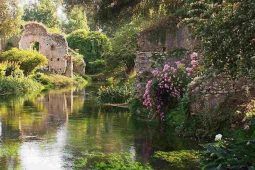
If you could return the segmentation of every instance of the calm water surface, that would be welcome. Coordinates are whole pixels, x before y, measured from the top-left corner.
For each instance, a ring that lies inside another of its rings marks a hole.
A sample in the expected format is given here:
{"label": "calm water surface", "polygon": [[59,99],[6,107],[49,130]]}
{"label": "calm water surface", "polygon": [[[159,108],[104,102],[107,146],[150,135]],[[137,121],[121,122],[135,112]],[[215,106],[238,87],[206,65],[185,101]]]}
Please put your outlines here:
{"label": "calm water surface", "polygon": [[9,99],[0,98],[0,169],[49,170],[72,169],[75,158],[93,152],[112,153],[129,152],[134,158],[143,163],[151,163],[155,169],[170,169],[160,162],[151,159],[153,152],[158,150],[169,151],[181,149],[189,149],[195,146],[191,142],[181,139],[154,126],[146,123],[134,120],[128,110],[123,109],[109,108],[105,109],[97,105],[93,94],[93,90],[83,90],[79,91],[69,90],[63,91],[51,91],[44,94],[27,96],[22,98],[17,97]]}

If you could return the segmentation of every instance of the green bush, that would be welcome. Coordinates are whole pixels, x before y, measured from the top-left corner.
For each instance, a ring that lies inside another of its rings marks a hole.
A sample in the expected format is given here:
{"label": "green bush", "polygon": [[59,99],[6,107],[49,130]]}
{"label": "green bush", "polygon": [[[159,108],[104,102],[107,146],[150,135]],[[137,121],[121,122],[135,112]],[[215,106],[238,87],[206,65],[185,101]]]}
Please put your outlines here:
{"label": "green bush", "polygon": [[203,153],[202,162],[203,169],[230,169],[228,170],[235,169],[254,169],[255,167],[255,140],[245,140],[243,141],[219,141],[215,143],[204,145],[204,149],[205,149]]}
{"label": "green bush", "polygon": [[0,78],[0,95],[5,95],[18,94],[22,94],[29,93],[42,90],[43,88],[43,86],[39,83],[28,78],[20,78],[6,77],[2,77],[4,78]]}
{"label": "green bush", "polygon": [[84,169],[103,170],[151,170],[152,168],[148,165],[143,165],[140,163],[133,160],[129,154],[108,154],[110,155],[102,154],[89,154],[91,155],[86,155],[86,157],[82,158],[78,158],[74,163],[74,168],[78,170],[79,169]]}
{"label": "green bush", "polygon": [[104,71],[106,65],[105,60],[101,59],[97,60],[91,62],[88,62],[86,69],[86,73],[91,74],[97,74]]}
{"label": "green bush", "polygon": [[112,103],[116,104],[121,103],[128,103],[132,95],[132,91],[131,86],[132,85],[126,84],[122,85],[117,85],[105,86],[101,86],[98,92],[98,101],[101,103]]}
{"label": "green bush", "polygon": [[90,62],[94,61],[98,59],[102,59],[106,52],[109,52],[107,51],[111,50],[111,44],[107,36],[102,33],[98,32],[87,32],[87,30],[78,30],[73,32],[67,36],[67,40],[70,48],[79,50],[79,53],[83,55],[85,59],[86,62]]}
{"label": "green bush", "polygon": [[47,64],[47,58],[41,54],[36,51],[22,50],[15,48],[12,49],[4,52],[0,54],[0,62],[8,62],[15,63],[19,65],[20,65],[20,69],[23,71],[26,76],[30,74],[35,70],[41,66]]}

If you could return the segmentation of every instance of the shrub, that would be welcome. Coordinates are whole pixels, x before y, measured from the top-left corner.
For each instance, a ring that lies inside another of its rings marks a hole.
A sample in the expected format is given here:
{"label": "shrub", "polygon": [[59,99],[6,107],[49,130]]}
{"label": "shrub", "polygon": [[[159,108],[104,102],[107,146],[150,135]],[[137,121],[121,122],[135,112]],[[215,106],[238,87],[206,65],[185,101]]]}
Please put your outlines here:
{"label": "shrub", "polygon": [[255,165],[255,140],[246,140],[242,141],[219,141],[215,143],[212,143],[204,145],[204,152],[202,152],[202,163],[203,169],[254,169]]}
{"label": "shrub", "polygon": [[30,74],[35,70],[41,66],[47,64],[47,58],[41,54],[36,51],[22,50],[15,48],[14,48],[10,50],[2,53],[0,55],[0,62],[11,62],[20,65],[20,69],[23,70],[24,74],[26,76]]}
{"label": "shrub", "polygon": [[148,165],[143,165],[140,163],[133,160],[129,154],[108,154],[110,155],[102,154],[89,154],[91,155],[86,155],[86,157],[77,159],[74,163],[75,170],[76,169],[85,169],[104,170],[151,170],[152,168]]}
{"label": "shrub", "polygon": [[0,78],[0,95],[20,94],[30,93],[32,92],[39,91],[43,89],[43,86],[39,83],[28,78],[19,78],[7,77],[3,77],[5,78]]}
{"label": "shrub", "polygon": [[159,117],[162,121],[165,117],[165,113],[176,106],[181,98],[184,94],[186,90],[188,84],[191,80],[191,77],[194,73],[198,65],[197,60],[197,54],[193,52],[190,56],[192,60],[191,63],[192,67],[185,68],[186,66],[180,62],[176,62],[176,67],[171,67],[167,64],[165,64],[163,69],[161,70],[156,69],[152,71],[153,78],[147,82],[145,90],[143,97],[143,105],[155,113],[152,117]]}
{"label": "shrub", "polygon": [[103,71],[105,68],[106,64],[104,60],[102,59],[98,60],[97,60],[90,62],[88,62],[88,64],[86,68],[87,71],[85,71],[89,74],[97,74],[101,72],[103,72]]}
{"label": "shrub", "polygon": [[98,32],[87,32],[87,30],[78,30],[73,32],[67,36],[67,40],[70,47],[75,50],[78,49],[80,54],[82,54],[84,57],[86,62],[89,62],[94,61],[98,59],[102,59],[106,52],[108,52],[111,48],[111,44],[107,36],[102,33]]}
{"label": "shrub", "polygon": [[125,85],[117,85],[105,86],[101,86],[98,92],[98,101],[101,103],[127,103],[131,97],[132,96],[132,92],[131,85],[127,84],[123,84]]}

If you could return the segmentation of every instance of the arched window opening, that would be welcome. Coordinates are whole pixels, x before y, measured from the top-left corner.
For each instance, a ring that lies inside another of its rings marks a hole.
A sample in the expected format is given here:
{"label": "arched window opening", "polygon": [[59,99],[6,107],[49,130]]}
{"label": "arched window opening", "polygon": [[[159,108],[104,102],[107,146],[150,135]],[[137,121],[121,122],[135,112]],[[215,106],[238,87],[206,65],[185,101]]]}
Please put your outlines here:
{"label": "arched window opening", "polygon": [[31,49],[39,52],[40,48],[40,43],[39,42],[35,42],[31,44]]}

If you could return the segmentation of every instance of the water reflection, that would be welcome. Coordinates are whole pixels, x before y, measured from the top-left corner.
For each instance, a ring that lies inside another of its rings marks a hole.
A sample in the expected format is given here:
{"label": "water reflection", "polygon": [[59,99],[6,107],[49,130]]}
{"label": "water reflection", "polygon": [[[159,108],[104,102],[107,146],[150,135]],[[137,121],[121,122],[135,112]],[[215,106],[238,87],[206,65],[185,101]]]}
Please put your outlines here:
{"label": "water reflection", "polygon": [[[192,147],[185,141],[173,136],[167,137],[167,134],[148,124],[134,121],[126,110],[106,109],[101,109],[96,103],[93,97],[86,98],[85,91],[78,91],[68,90],[66,91],[51,91],[45,94],[36,94],[21,98],[6,99],[0,102],[0,137],[1,141],[0,150],[0,169],[52,170],[65,169],[72,169],[74,159],[85,154],[95,152],[111,153],[128,152],[135,158],[143,162],[147,162],[151,160],[151,156],[155,150],[172,150]],[[155,165],[156,170],[161,166]]]}

